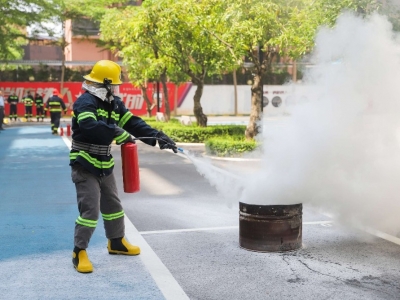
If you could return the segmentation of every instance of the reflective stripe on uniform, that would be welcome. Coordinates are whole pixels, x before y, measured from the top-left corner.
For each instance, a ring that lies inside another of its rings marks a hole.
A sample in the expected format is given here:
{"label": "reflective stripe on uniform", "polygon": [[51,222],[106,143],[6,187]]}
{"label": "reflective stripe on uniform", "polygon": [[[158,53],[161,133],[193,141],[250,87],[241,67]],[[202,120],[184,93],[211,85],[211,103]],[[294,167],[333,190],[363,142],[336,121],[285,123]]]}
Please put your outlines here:
{"label": "reflective stripe on uniform", "polygon": [[97,220],[93,220],[85,219],[80,216],[79,216],[76,221],[76,225],[77,224],[88,227],[95,228],[97,225],[98,220],[97,222]]}
{"label": "reflective stripe on uniform", "polygon": [[132,113],[128,111],[129,112],[126,112],[119,122],[118,126],[122,128],[123,128],[126,123],[128,122],[131,117],[133,117],[133,114]]}
{"label": "reflective stripe on uniform", "polygon": [[124,133],[116,137],[115,140],[118,143],[120,143],[127,139],[129,137],[129,133],[125,131]]}
{"label": "reflective stripe on uniform", "polygon": [[[97,110],[97,114],[102,117],[107,118],[108,118],[108,112],[105,110],[100,108],[98,109]],[[116,113],[113,110],[111,113],[111,118],[115,120],[117,122],[119,121],[120,115]]]}
{"label": "reflective stripe on uniform", "polygon": [[109,162],[103,161],[101,161],[93,157],[89,154],[86,152],[82,150],[78,151],[80,152],[71,152],[69,156],[70,158],[70,160],[76,160],[78,156],[80,156],[97,168],[102,169],[106,168],[110,168],[114,166],[114,160],[112,157]]}
{"label": "reflective stripe on uniform", "polygon": [[124,211],[121,211],[121,212],[110,214],[102,214],[103,219],[109,221],[120,218],[124,216]]}
{"label": "reflective stripe on uniform", "polygon": [[88,118],[92,118],[96,120],[97,120],[96,115],[94,113],[88,112],[82,112],[84,113],[80,113],[77,119],[77,121],[78,123],[84,119]]}

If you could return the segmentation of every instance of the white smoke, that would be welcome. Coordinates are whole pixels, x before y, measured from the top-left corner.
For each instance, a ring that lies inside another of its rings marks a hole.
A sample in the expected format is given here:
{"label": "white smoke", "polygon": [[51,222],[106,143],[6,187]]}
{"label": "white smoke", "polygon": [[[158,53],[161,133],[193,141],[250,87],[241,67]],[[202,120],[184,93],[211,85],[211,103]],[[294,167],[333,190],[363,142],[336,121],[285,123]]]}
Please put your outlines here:
{"label": "white smoke", "polygon": [[[317,35],[313,60],[316,64],[307,73],[301,85],[292,85],[292,96],[298,99],[297,104],[288,107],[290,115],[273,122],[264,120],[262,137],[264,150],[258,171],[239,180],[216,172],[209,163],[193,160],[197,168],[223,196],[236,206],[238,200],[245,203],[267,205],[302,203],[312,205],[334,216],[347,224],[372,227],[394,235],[400,231],[400,128],[400,45],[398,37],[393,33],[391,23],[384,17],[377,14],[365,19],[346,13],[340,16],[334,29],[322,28]],[[307,99],[303,99],[306,91]]]}
{"label": "white smoke", "polygon": [[400,230],[400,133],[400,45],[398,37],[393,34],[391,25],[385,17],[377,15],[364,19],[347,13],[340,16],[334,29],[322,28],[316,38],[316,47],[313,57],[316,64],[307,74],[302,86],[293,86],[293,95],[300,95],[307,89],[307,101],[302,101],[290,108],[290,116],[274,126],[265,123],[263,137],[265,150],[262,161],[263,169],[245,183],[245,188],[240,200],[245,203],[264,204],[281,204],[310,203],[348,222],[359,225],[361,224],[396,233]]}

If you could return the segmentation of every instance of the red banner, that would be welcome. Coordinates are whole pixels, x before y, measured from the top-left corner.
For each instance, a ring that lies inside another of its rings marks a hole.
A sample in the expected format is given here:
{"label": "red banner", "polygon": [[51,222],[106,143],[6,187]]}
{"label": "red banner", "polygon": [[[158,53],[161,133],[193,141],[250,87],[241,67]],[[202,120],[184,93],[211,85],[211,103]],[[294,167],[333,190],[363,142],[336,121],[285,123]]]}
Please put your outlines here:
{"label": "red banner", "polygon": [[[14,91],[20,100],[25,96],[27,91],[31,91],[31,95],[34,96],[38,93],[42,95],[45,103],[52,95],[54,89],[59,89],[70,113],[72,106],[76,99],[84,92],[81,88],[83,82],[65,82],[62,90],[60,91],[60,82],[0,82],[0,90],[4,92],[6,116],[9,114],[9,106],[7,102],[8,96]],[[138,88],[129,83],[120,84],[117,94],[121,98],[125,105],[134,115],[143,116],[147,114],[146,105],[141,89]],[[169,82],[167,85],[170,108],[172,112],[177,104],[178,108],[184,100],[191,86],[191,83],[187,83],[177,86]],[[156,85],[149,83],[147,90],[147,96],[154,105],[152,112],[153,116],[157,111],[157,96]],[[164,95],[160,84],[159,94],[160,104],[160,112],[165,112]],[[23,116],[25,112],[24,105],[20,102],[18,105],[18,115]]]}

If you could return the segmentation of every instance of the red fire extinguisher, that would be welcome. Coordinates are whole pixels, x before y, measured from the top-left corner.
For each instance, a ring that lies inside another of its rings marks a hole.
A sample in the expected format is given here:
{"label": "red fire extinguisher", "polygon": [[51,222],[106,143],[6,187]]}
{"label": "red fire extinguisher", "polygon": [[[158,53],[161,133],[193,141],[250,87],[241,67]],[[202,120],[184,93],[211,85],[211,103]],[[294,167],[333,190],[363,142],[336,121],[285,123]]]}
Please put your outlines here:
{"label": "red fire extinguisher", "polygon": [[71,125],[69,124],[67,124],[67,136],[70,136],[71,134]]}
{"label": "red fire extinguisher", "polygon": [[123,185],[125,193],[134,193],[140,191],[139,165],[137,147],[136,143],[126,143],[121,146],[122,169],[123,177]]}

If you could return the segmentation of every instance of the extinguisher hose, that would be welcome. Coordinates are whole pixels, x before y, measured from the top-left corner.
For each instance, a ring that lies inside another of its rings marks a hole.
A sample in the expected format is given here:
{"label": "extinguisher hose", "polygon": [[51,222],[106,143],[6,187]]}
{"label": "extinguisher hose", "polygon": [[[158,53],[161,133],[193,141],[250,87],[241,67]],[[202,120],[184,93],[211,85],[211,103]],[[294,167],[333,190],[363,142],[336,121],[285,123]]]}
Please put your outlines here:
{"label": "extinguisher hose", "polygon": [[172,147],[172,148],[175,147],[179,152],[183,153],[184,150],[182,148],[178,147],[176,147],[176,145],[166,142],[164,139],[155,137],[140,137],[136,138],[133,138],[133,140],[151,139],[153,139],[160,140],[166,143]]}

